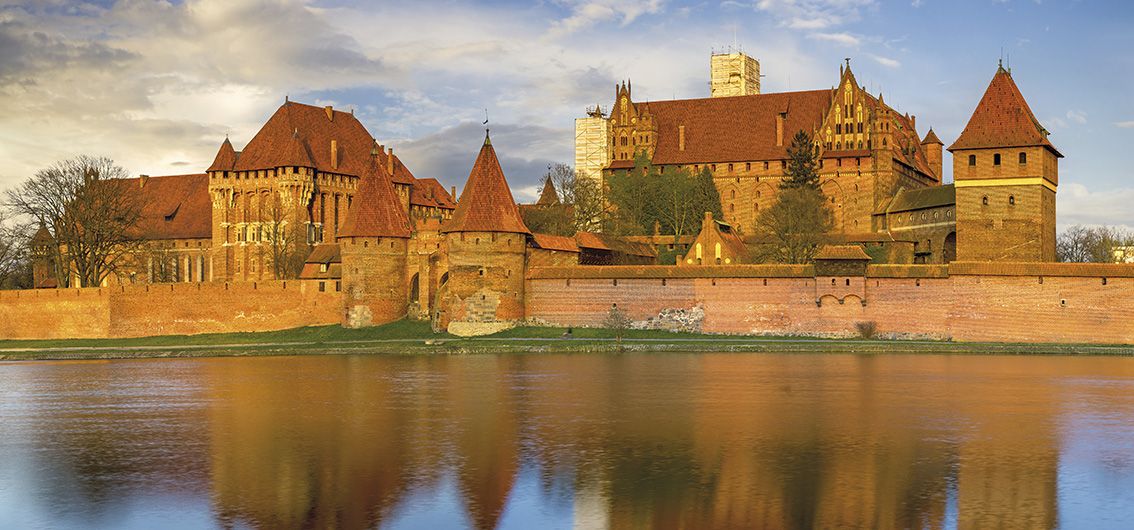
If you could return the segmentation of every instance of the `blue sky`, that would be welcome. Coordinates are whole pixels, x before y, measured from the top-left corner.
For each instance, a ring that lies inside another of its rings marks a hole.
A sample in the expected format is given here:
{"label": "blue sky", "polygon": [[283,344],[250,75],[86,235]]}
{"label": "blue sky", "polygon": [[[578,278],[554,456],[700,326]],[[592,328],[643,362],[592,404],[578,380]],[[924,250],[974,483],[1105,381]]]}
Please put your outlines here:
{"label": "blue sky", "polygon": [[932,126],[947,145],[959,134],[1003,55],[1027,100],[1062,152],[1059,223],[1134,224],[1134,172],[1124,156],[1134,137],[1134,7],[1125,2],[1006,0],[945,1],[941,0],[774,0],[681,3],[662,0],[560,0],[540,2],[417,1],[413,2],[206,0],[169,3],[143,0],[82,2],[0,0],[0,158],[0,187],[10,186],[52,161],[82,153],[111,155],[135,174],[197,173],[207,166],[227,132],[239,150],[284,99],[353,108],[374,136],[396,149],[418,177],[436,177],[448,185],[462,185],[481,141],[484,109],[489,109],[494,141],[518,200],[532,200],[541,173],[551,161],[572,161],[573,119],[595,102],[609,107],[615,82],[631,78],[637,100],[706,96],[709,52],[735,44],[761,61],[764,92],[830,87],[837,82],[839,64],[848,56],[860,82],[901,111],[915,115],[920,133]]}

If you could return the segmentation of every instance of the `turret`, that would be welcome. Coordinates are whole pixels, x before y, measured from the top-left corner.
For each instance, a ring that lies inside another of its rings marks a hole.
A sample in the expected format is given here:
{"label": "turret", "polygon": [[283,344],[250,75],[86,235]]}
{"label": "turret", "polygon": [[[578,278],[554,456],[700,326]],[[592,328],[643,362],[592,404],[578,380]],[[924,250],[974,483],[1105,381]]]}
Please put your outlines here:
{"label": "turret", "polygon": [[509,327],[524,318],[524,282],[527,242],[530,231],[523,222],[508,185],[487,132],[486,138],[472,169],[452,218],[442,225],[448,251],[449,269],[447,282],[440,289],[440,304],[434,316],[435,326],[455,334],[468,335],[491,333]]}
{"label": "turret", "polygon": [[343,317],[342,326],[355,328],[382,324],[405,317],[408,308],[406,276],[408,241],[411,235],[410,221],[394,192],[390,178],[378,164],[377,157],[373,157],[368,170],[361,178],[357,195],[338,237],[342,257]]}
{"label": "turret", "polygon": [[1055,261],[1055,201],[1058,182],[1058,160],[1063,155],[1048,141],[1048,133],[1036,119],[1008,71],[1000,66],[963,132],[949,149],[953,156],[953,174],[956,192],[957,260],[965,261]]}
{"label": "turret", "polygon": [[921,142],[926,154],[927,160],[936,180],[940,183],[943,178],[942,172],[943,170],[943,143],[934,132],[931,127],[925,137]]}

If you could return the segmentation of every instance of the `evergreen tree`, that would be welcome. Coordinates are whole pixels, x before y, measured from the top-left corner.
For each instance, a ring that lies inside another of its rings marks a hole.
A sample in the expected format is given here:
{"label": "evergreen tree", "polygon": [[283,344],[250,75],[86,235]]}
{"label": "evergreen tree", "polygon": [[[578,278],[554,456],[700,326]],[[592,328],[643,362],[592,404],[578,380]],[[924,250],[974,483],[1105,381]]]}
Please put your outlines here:
{"label": "evergreen tree", "polygon": [[807,187],[817,189],[819,188],[819,178],[817,153],[810,134],[800,129],[793,137],[788,152],[789,158],[785,177],[781,184],[782,189]]}
{"label": "evergreen tree", "polygon": [[712,174],[708,167],[703,167],[699,173],[695,178],[694,187],[694,195],[690,198],[694,202],[693,208],[697,220],[701,219],[705,212],[712,212],[715,219],[719,220],[723,219],[723,212],[722,201],[719,192],[714,183]]}

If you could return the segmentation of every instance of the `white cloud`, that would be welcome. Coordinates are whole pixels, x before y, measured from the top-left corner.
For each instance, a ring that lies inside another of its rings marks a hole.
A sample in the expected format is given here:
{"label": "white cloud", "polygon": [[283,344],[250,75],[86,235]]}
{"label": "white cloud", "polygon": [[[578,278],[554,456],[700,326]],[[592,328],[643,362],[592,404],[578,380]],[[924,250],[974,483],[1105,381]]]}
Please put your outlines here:
{"label": "white cloud", "polygon": [[842,45],[856,47],[861,43],[861,40],[857,37],[848,33],[842,32],[837,33],[813,33],[809,35],[809,37],[817,40],[832,42]]}
{"label": "white cloud", "polygon": [[643,15],[657,13],[663,9],[664,0],[571,0],[563,3],[569,4],[572,15],[553,24],[550,34],[554,36],[562,36],[596,24],[612,21],[616,21],[622,26],[627,26]]}
{"label": "white cloud", "polygon": [[1134,128],[1134,120],[1130,120],[1132,121],[1127,121],[1115,122],[1115,126],[1116,126],[1120,128]]}
{"label": "white cloud", "polygon": [[1069,182],[1065,180],[1060,186],[1057,196],[1057,213],[1060,227],[1078,224],[1093,225],[1119,225],[1134,226],[1134,211],[1128,206],[1134,202],[1134,188],[1123,188],[1103,190],[1091,190],[1079,182]]}
{"label": "white cloud", "polygon": [[873,54],[868,54],[870,58],[871,58],[878,63],[888,68],[897,68],[901,67],[901,63],[895,59],[877,55]]}
{"label": "white cloud", "polygon": [[1068,110],[1066,114],[1067,119],[1079,124],[1087,124],[1087,115],[1085,111],[1079,110]]}
{"label": "white cloud", "polygon": [[876,0],[758,0],[755,4],[756,9],[770,14],[777,18],[782,25],[792,29],[813,30],[819,30],[841,25],[850,22],[857,21],[860,17],[860,10],[872,7],[877,4]]}

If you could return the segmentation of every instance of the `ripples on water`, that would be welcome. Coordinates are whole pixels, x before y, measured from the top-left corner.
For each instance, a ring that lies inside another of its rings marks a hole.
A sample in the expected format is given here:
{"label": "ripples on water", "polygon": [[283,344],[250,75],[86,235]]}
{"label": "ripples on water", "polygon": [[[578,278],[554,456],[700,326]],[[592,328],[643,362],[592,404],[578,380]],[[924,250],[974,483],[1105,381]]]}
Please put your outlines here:
{"label": "ripples on water", "polygon": [[0,364],[0,528],[380,527],[385,528],[939,528],[1125,528],[1134,517],[1134,360],[1122,358],[690,354],[532,355],[445,357],[295,357]]}

